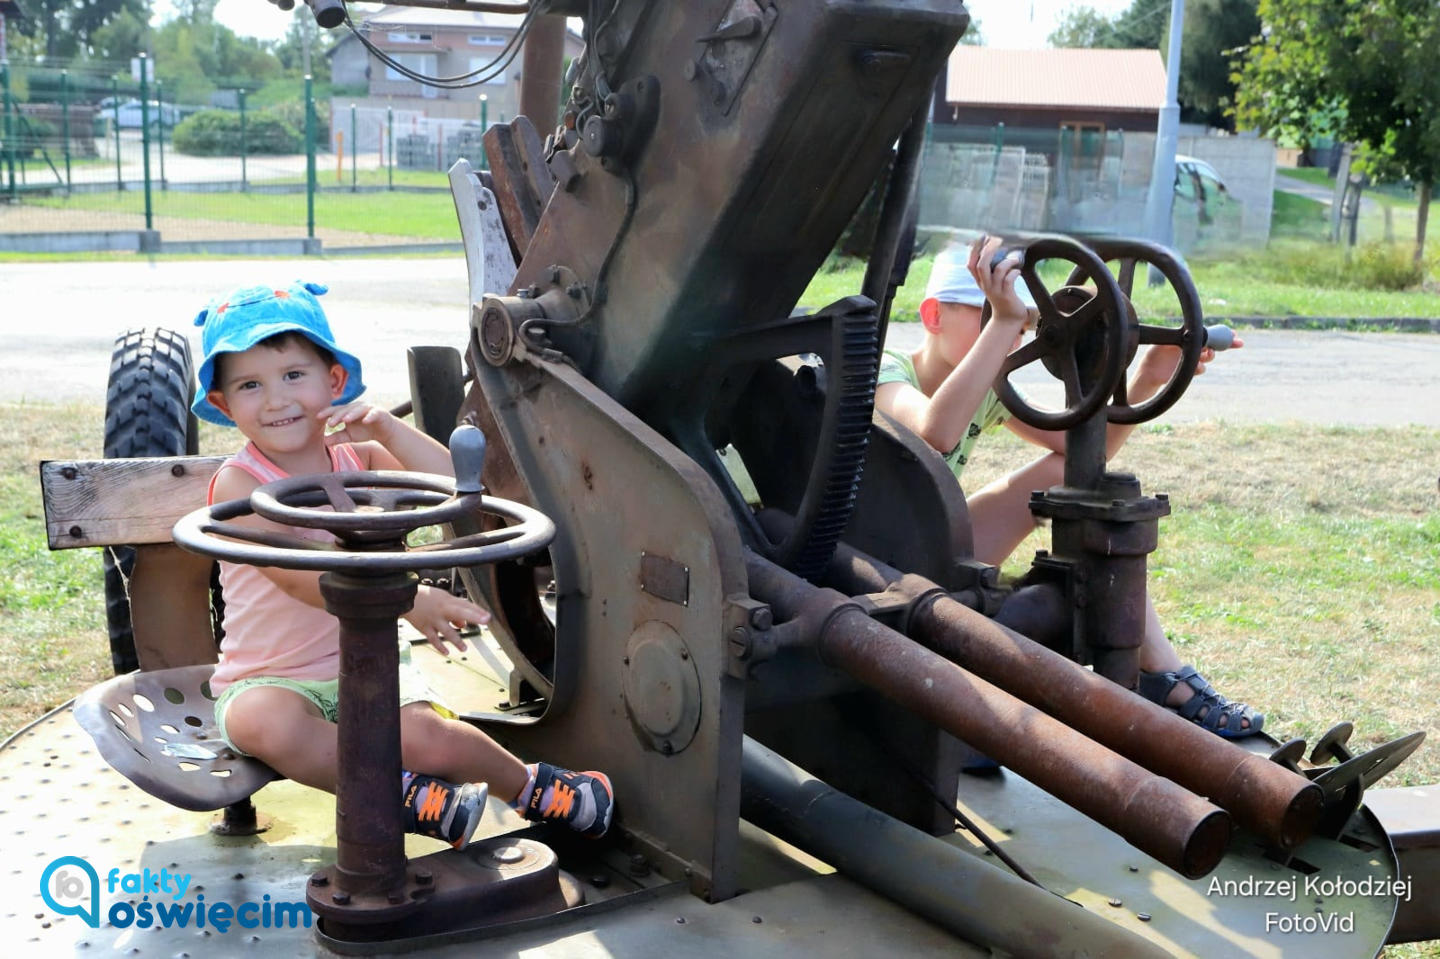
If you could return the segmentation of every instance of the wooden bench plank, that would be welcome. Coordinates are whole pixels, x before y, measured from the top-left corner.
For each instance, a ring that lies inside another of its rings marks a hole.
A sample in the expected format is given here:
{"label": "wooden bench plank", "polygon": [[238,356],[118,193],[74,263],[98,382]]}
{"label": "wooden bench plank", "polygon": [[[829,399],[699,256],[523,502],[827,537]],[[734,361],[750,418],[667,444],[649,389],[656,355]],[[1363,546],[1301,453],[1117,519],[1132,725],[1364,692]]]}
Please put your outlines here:
{"label": "wooden bench plank", "polygon": [[171,528],[181,517],[205,504],[208,484],[226,456],[178,456],[148,458],[42,461],[40,471],[49,548],[53,549],[171,542]]}

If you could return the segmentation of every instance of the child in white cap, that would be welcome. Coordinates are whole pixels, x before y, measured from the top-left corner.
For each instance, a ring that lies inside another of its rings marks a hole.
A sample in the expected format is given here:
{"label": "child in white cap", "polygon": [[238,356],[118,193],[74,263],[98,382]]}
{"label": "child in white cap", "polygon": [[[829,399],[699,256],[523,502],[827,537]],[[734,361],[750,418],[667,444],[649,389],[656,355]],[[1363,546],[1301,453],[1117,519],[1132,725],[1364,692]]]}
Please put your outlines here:
{"label": "child in white cap", "polygon": [[[980,433],[999,425],[1047,451],[1038,459],[966,497],[977,560],[999,566],[1036,526],[1028,505],[1031,493],[1063,482],[1065,433],[1034,428],[1011,417],[991,388],[1007,355],[1017,346],[1034,305],[1020,278],[1018,258],[994,259],[1003,246],[1001,238],[983,237],[969,248],[956,244],[937,254],[920,312],[926,336],[914,354],[886,349],[880,365],[875,406],[918,434],[945,459],[958,481]],[[1145,633],[1141,648],[1138,693],[1223,737],[1236,738],[1261,731],[1264,716],[1244,704],[1225,700],[1192,666],[1182,665],[1147,597]],[[1132,406],[1152,396],[1167,383],[1181,355],[1178,347],[1150,347],[1126,390]],[[1106,459],[1114,455],[1134,427],[1111,423],[1107,429]],[[1197,376],[1214,357],[1214,351],[1206,347],[1197,363]],[[982,327],[981,312],[988,298],[993,314]]]}
{"label": "child in white cap", "polygon": [[[364,389],[359,360],[337,346],[317,297],[327,291],[323,285],[299,282],[282,287],[243,286],[201,311],[203,357],[193,409],[202,419],[239,428],[248,443],[221,466],[210,483],[209,502],[247,498],[259,485],[289,476],[355,470],[402,469],[453,475],[450,455],[442,445],[387,411],[356,399]],[[232,750],[260,758],[289,779],[332,792],[336,789],[339,623],[324,608],[318,573],[220,562],[225,605],[221,658],[211,682],[219,731]],[[612,817],[612,792],[608,777],[596,772],[576,773],[543,763],[527,765],[442,705],[417,669],[403,660],[400,673],[401,789],[408,830],[464,847],[471,839],[491,790],[527,818],[556,820],[589,837],[604,834]],[[466,648],[457,628],[489,621],[487,611],[442,589],[421,585],[407,619],[443,654]],[[252,515],[235,522],[312,539],[329,539],[327,532],[280,526]]]}

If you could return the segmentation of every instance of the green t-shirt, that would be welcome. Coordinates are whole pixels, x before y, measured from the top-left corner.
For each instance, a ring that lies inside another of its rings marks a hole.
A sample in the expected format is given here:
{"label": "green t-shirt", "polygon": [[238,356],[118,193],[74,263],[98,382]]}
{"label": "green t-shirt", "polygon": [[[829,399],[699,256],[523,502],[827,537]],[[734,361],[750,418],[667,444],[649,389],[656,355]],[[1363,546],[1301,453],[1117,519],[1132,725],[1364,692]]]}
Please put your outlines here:
{"label": "green t-shirt", "polygon": [[[943,454],[944,460],[958,480],[981,433],[1005,422],[1011,416],[992,389],[987,392],[961,440],[949,453]],[[907,383],[918,390],[920,386],[911,356],[899,351],[885,350],[880,361],[877,386],[895,382]]]}

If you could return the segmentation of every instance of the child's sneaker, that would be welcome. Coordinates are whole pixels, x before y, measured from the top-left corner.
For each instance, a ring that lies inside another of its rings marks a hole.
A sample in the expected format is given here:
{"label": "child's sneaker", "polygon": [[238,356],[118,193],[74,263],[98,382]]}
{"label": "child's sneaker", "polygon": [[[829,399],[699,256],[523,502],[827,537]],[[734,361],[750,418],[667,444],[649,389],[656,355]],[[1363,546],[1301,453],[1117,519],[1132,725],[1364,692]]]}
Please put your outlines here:
{"label": "child's sneaker", "polygon": [[407,831],[449,842],[456,850],[464,849],[471,839],[483,813],[489,789],[485,783],[468,783],[458,786],[431,776],[403,772],[402,777],[402,796]]}
{"label": "child's sneaker", "polygon": [[542,763],[527,765],[531,778],[513,806],[528,820],[560,820],[583,836],[598,838],[608,830],[613,812],[613,791],[608,777],[598,771],[574,772]]}

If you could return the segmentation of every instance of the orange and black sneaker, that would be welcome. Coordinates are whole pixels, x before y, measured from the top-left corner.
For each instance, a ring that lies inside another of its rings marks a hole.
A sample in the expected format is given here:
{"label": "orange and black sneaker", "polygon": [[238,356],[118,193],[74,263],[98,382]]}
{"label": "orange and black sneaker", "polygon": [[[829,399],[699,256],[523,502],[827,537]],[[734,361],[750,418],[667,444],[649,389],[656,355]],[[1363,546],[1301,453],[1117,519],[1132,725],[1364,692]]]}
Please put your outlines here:
{"label": "orange and black sneaker", "polygon": [[542,762],[526,766],[531,778],[513,806],[527,819],[535,821],[558,821],[584,836],[596,838],[604,835],[610,825],[613,808],[613,791],[608,777],[596,771],[578,772],[566,770]]}
{"label": "orange and black sneaker", "polygon": [[403,772],[402,777],[402,798],[407,832],[439,839],[449,843],[458,850],[469,844],[483,813],[489,789],[484,783],[468,783],[458,786],[431,776]]}

